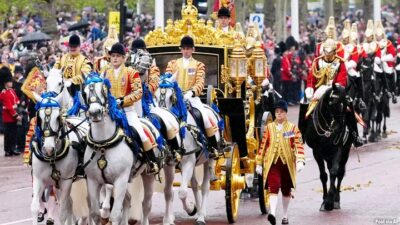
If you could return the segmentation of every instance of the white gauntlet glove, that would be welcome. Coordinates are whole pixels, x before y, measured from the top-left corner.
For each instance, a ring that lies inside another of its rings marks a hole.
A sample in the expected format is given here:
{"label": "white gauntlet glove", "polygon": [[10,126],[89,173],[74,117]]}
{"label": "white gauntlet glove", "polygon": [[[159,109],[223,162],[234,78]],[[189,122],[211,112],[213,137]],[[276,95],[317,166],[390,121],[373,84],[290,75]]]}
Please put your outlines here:
{"label": "white gauntlet glove", "polygon": [[70,79],[66,79],[64,83],[64,84],[66,87],[70,87],[72,85],[72,81]]}
{"label": "white gauntlet glove", "polygon": [[191,91],[186,92],[184,95],[184,99],[187,100],[188,100],[193,97],[193,91],[189,90]]}
{"label": "white gauntlet glove", "polygon": [[296,167],[297,173],[299,173],[303,170],[305,166],[305,162],[303,161],[297,161],[296,163]]}
{"label": "white gauntlet glove", "polygon": [[261,86],[264,87],[268,85],[269,83],[270,85],[269,79],[267,78],[265,78],[262,83]]}
{"label": "white gauntlet glove", "polygon": [[261,165],[257,165],[256,168],[256,172],[258,175],[262,175],[263,169]]}
{"label": "white gauntlet glove", "polygon": [[307,99],[307,100],[311,100],[313,96],[314,92],[313,88],[309,87],[308,86],[305,90],[305,95]]}

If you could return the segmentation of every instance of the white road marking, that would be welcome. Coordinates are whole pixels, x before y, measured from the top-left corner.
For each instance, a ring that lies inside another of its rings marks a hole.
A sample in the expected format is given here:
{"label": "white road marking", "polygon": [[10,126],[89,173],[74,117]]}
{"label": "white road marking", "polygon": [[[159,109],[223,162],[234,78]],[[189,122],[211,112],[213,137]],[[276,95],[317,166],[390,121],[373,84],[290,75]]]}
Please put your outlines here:
{"label": "white road marking", "polygon": [[23,187],[25,188],[20,188],[8,191],[6,192],[10,193],[11,192],[15,192],[23,190],[32,189],[32,187]]}
{"label": "white road marking", "polygon": [[1,225],[11,225],[25,222],[32,221],[32,218],[27,218],[29,219],[25,219],[9,222],[0,224]]}

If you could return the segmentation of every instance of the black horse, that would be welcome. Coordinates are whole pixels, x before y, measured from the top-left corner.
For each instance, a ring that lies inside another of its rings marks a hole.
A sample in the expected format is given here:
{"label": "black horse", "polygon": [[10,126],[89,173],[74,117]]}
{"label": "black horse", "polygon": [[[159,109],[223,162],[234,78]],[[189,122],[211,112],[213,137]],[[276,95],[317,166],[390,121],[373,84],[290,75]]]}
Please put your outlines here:
{"label": "black horse", "polygon": [[357,68],[360,72],[362,84],[362,97],[364,102],[366,106],[364,111],[362,111],[363,119],[367,127],[364,127],[363,132],[363,139],[366,144],[367,141],[372,142],[376,142],[376,126],[377,110],[377,106],[380,100],[380,95],[379,97],[378,89],[379,89],[377,80],[373,69],[374,55],[370,55],[367,57],[362,59],[359,63]]}
{"label": "black horse", "polygon": [[[314,157],[318,165],[320,173],[320,178],[323,188],[323,202],[320,209],[322,211],[340,209],[340,188],[342,180],[345,174],[345,166],[348,160],[350,149],[355,137],[349,134],[348,123],[349,113],[354,113],[347,111],[348,102],[346,98],[345,88],[339,86],[333,85],[333,87],[327,90],[325,94],[320,99],[311,117],[301,122],[304,124],[299,124],[304,139],[308,145],[312,148]],[[330,187],[328,192],[327,186],[328,176],[325,170],[325,163],[326,161],[329,172],[330,182]]]}
{"label": "black horse", "polygon": [[388,75],[384,73],[375,73],[377,81],[376,83],[377,85],[377,96],[379,101],[377,105],[376,129],[376,137],[378,141],[382,138],[380,137],[386,138],[387,134],[386,129],[387,131],[386,120],[389,116],[390,118],[390,98],[395,96],[391,96],[389,82]]}

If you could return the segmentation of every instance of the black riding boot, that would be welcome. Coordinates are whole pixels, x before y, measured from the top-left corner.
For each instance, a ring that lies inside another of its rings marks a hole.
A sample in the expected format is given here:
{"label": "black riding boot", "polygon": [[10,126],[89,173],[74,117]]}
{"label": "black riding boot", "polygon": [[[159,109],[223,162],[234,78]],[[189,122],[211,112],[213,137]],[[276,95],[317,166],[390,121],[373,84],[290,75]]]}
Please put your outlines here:
{"label": "black riding boot", "polygon": [[346,113],[347,115],[347,119],[348,123],[347,124],[351,135],[355,138],[353,142],[353,145],[356,147],[361,147],[363,144],[363,142],[361,138],[358,134],[357,120],[356,119],[353,105],[349,103],[351,111]]}
{"label": "black riding boot", "polygon": [[155,174],[159,172],[158,161],[156,157],[153,149],[147,151],[146,152],[145,150],[144,155],[150,168],[147,171],[147,173],[151,174]]}
{"label": "black riding boot", "polygon": [[183,149],[179,147],[179,144],[177,139],[176,137],[170,140],[167,140],[168,146],[170,147],[170,151],[174,160],[178,162],[181,160],[181,154],[183,154],[182,149],[183,151]]}
{"label": "black riding boot", "polygon": [[208,149],[210,156],[210,158],[217,159],[218,159],[219,156],[218,151],[218,145],[217,140],[215,136],[215,135],[212,136],[207,138],[208,142]]}

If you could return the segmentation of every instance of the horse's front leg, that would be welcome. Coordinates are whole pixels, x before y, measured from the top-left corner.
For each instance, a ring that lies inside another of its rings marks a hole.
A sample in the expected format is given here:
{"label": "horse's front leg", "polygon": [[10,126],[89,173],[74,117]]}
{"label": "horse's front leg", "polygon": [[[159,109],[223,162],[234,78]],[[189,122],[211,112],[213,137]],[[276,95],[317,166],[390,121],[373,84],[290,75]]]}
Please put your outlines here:
{"label": "horse's front leg", "polygon": [[210,182],[211,176],[209,166],[209,164],[214,164],[214,160],[210,160],[204,164],[203,167],[203,172],[204,174],[202,183],[201,188],[201,202],[199,207],[200,209],[198,215],[198,217],[195,224],[199,225],[206,224],[205,220],[207,216],[207,201],[210,189]]}
{"label": "horse's front leg", "polygon": [[123,202],[126,196],[128,184],[128,180],[130,172],[129,170],[123,172],[123,174],[116,179],[113,185],[114,185],[114,201],[113,208],[111,212],[110,217],[111,224],[116,225],[120,225],[122,220],[122,218]]}
{"label": "horse's front leg", "polygon": [[174,216],[173,207],[174,192],[173,191],[173,184],[175,172],[175,165],[170,166],[166,165],[164,168],[165,180],[164,193],[165,203],[166,201],[165,208],[165,212],[163,220],[163,225],[169,225],[174,224],[174,220],[175,220]]}
{"label": "horse's front leg", "polygon": [[196,162],[196,158],[192,153],[191,155],[185,156],[183,157],[181,161],[182,169],[182,178],[181,185],[178,192],[178,195],[182,202],[184,210],[191,216],[195,215],[197,211],[196,207],[193,203],[189,204],[187,203],[188,187],[188,183],[192,177],[194,172]]}
{"label": "horse's front leg", "polygon": [[88,177],[87,180],[88,199],[90,211],[90,214],[89,221],[93,221],[95,225],[101,224],[100,223],[100,208],[99,203],[100,203],[99,199],[100,195],[100,189],[102,185],[95,180],[91,178]]}
{"label": "horse's front leg", "polygon": [[143,216],[142,221],[142,225],[149,225],[149,215],[151,211],[152,203],[152,198],[154,190],[154,182],[155,180],[153,175],[148,175],[142,174],[142,178],[144,189],[144,196],[142,204]]}
{"label": "horse's front leg", "polygon": [[108,221],[109,217],[110,217],[111,205],[111,200],[113,188],[113,185],[109,184],[104,184],[102,188],[101,187],[101,192],[105,193],[104,194],[104,197],[102,202],[100,212],[102,222],[103,221]]}
{"label": "horse's front leg", "polygon": [[45,187],[43,183],[38,179],[35,177],[33,177],[33,189],[32,193],[33,195],[31,204],[32,222],[33,225],[37,225],[38,223],[38,216],[40,209],[41,201],[41,197],[43,194]]}
{"label": "horse's front leg", "polygon": [[58,198],[60,206],[59,214],[59,219],[62,225],[67,224],[73,224],[73,217],[72,204],[72,200],[70,194],[71,192],[72,180],[63,180],[65,181],[60,181],[60,190],[57,190],[58,194]]}
{"label": "horse's front leg", "polygon": [[320,211],[325,211],[325,205],[327,197],[327,184],[328,176],[325,170],[324,160],[319,156],[318,150],[314,151],[313,150],[314,157],[317,163],[319,169],[320,175],[320,180],[322,184],[323,190],[323,203],[321,204]]}
{"label": "horse's front leg", "polygon": [[387,131],[386,133],[387,128],[386,123],[386,118],[388,117],[384,116],[383,121],[383,129],[382,136],[383,138],[387,138]]}

